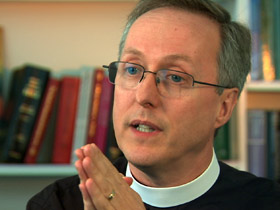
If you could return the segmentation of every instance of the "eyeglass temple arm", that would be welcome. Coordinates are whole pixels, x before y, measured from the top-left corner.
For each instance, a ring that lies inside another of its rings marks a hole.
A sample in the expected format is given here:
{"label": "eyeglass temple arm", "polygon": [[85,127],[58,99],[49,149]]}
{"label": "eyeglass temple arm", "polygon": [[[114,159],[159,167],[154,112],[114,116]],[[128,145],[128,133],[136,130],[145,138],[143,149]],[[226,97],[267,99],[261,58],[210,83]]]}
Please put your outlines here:
{"label": "eyeglass temple arm", "polygon": [[213,86],[214,87],[225,88],[228,89],[226,88],[231,88],[229,87],[223,86],[209,83],[203,82],[198,81],[194,80],[193,83],[196,83],[204,85]]}

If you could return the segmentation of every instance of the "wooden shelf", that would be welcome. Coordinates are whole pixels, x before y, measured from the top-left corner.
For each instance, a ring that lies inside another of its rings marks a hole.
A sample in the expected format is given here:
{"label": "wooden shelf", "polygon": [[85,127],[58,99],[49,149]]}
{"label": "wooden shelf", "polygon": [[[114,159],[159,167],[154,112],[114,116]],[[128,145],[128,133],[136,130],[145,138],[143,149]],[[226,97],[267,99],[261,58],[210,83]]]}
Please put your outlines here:
{"label": "wooden shelf", "polygon": [[77,174],[77,172],[74,166],[75,165],[60,165],[46,164],[48,165],[40,164],[29,165],[25,164],[0,164],[0,177],[58,177],[69,176]]}
{"label": "wooden shelf", "polygon": [[280,110],[280,81],[266,82],[261,81],[257,82],[254,81],[247,84],[247,108],[250,109],[256,109],[275,110]]}

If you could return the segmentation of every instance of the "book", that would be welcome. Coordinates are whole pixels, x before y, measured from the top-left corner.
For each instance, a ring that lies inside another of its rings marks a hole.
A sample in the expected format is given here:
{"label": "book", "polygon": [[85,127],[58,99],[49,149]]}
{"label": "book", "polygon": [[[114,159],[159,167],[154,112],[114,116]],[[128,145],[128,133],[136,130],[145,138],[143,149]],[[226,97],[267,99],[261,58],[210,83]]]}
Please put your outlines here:
{"label": "book", "polygon": [[261,14],[260,12],[261,20],[261,30],[262,50],[262,59],[263,67],[262,65],[263,73],[263,79],[266,81],[271,81],[275,80],[275,72],[274,59],[273,61],[274,55],[273,48],[274,44],[273,33],[273,20],[274,22],[273,13],[273,4],[274,0],[261,0]]}
{"label": "book", "polygon": [[58,108],[57,122],[55,132],[54,146],[53,149],[52,162],[56,164],[66,164],[70,163],[72,148],[73,139],[76,114],[80,84],[80,78],[72,76],[64,76],[61,81],[60,94]]}
{"label": "book", "polygon": [[3,89],[3,85],[4,69],[4,34],[3,29],[4,28],[0,27],[0,118],[2,117],[4,110],[4,104]]}
{"label": "book", "polygon": [[231,158],[230,143],[230,129],[229,122],[226,123],[226,124],[219,128],[214,140],[214,147],[216,155],[219,160],[228,160]]}
{"label": "book", "polygon": [[38,154],[42,145],[43,140],[46,133],[47,127],[49,121],[55,104],[56,98],[58,94],[60,82],[60,79],[50,78],[47,85],[45,93],[43,97],[38,116],[36,120],[34,128],[32,132],[31,139],[24,160],[25,163],[36,163],[37,161]]}
{"label": "book", "polygon": [[49,121],[48,121],[44,137],[43,136],[42,144],[38,153],[36,161],[37,164],[46,164],[52,163],[53,149],[54,142],[55,136],[56,122],[58,110],[59,94],[59,92],[55,100],[52,111],[51,112]]}
{"label": "book", "polygon": [[276,114],[276,120],[275,118],[276,123],[275,128],[275,180],[280,183],[280,112],[279,110]]}
{"label": "book", "polygon": [[273,1],[273,11],[272,9],[273,15],[273,40],[274,44],[273,46],[274,58],[273,58],[275,66],[276,76],[276,80],[280,80],[280,42],[279,38],[280,36],[280,1],[278,0],[277,1]]}
{"label": "book", "polygon": [[71,162],[74,163],[77,159],[76,155],[75,155],[74,151],[79,148],[86,144],[87,140],[87,135],[89,119],[91,105],[92,99],[92,93],[94,78],[94,68],[92,67],[83,66],[80,70],[80,78],[81,82],[80,87],[78,103],[76,115],[75,127],[73,143],[72,149],[72,153]]}
{"label": "book", "polygon": [[2,152],[5,138],[3,135],[4,135],[4,128],[6,123],[5,122],[3,118],[4,112],[4,104],[3,87],[4,67],[4,46],[3,29],[4,28],[0,27],[0,157],[2,156]]}
{"label": "book", "polygon": [[252,55],[251,60],[252,66],[250,75],[252,80],[262,80],[263,78],[262,65],[262,52],[261,45],[262,47],[261,34],[261,0],[251,0],[250,3],[250,24],[249,22],[252,38]]}
{"label": "book", "polygon": [[[113,113],[112,109],[110,115],[109,119],[109,123],[107,137],[106,155],[111,162],[114,163],[119,157],[123,156],[123,154],[121,150],[119,149],[115,135],[113,121],[113,116],[112,118]],[[114,94],[112,94],[112,102],[111,107],[113,106],[114,96]],[[114,90],[113,91],[114,93]]]}
{"label": "book", "polygon": [[108,131],[109,125],[109,121],[111,113],[112,107],[112,102],[113,86],[109,81],[108,77],[105,77],[102,82],[102,89],[100,101],[99,106],[99,112],[97,122],[97,126],[95,140],[96,145],[97,145],[104,154],[106,154],[107,138]]}
{"label": "book", "polygon": [[23,76],[22,81],[20,84],[19,92],[17,93],[15,101],[15,108],[13,111],[11,119],[7,133],[7,137],[5,143],[3,154],[3,159],[7,162],[15,162],[19,163],[23,162],[24,157],[30,140],[31,134],[39,109],[40,105],[50,73],[50,70],[41,67],[29,65],[23,66],[22,72]]}
{"label": "book", "polygon": [[266,162],[267,168],[267,178],[274,180],[276,179],[276,171],[275,173],[276,165],[276,140],[277,116],[277,112],[273,111],[266,111],[266,117],[267,121],[266,126],[267,133],[266,138],[267,146],[267,150],[266,154],[267,154],[266,160],[267,158],[267,164]]}
{"label": "book", "polygon": [[7,100],[4,107],[4,112],[2,117],[0,121],[0,156],[1,162],[2,162],[6,161],[2,158],[4,158],[3,152],[9,126],[12,116],[15,111],[16,97],[17,99],[20,92],[21,84],[23,80],[23,70],[22,68],[18,68],[11,71],[11,76],[8,89]]}
{"label": "book", "polygon": [[90,113],[89,125],[87,135],[87,144],[93,143],[95,142],[95,138],[97,126],[97,122],[99,111],[99,107],[102,90],[102,82],[105,76],[104,70],[99,68],[95,70],[94,75],[94,84],[92,94],[92,99]]}
{"label": "book", "polygon": [[266,115],[266,111],[264,110],[259,110],[255,109],[257,110],[249,110],[248,113],[248,167],[249,171],[257,176],[262,177],[266,177],[267,175],[267,151],[266,138],[267,132],[266,128],[267,128],[266,124],[267,122]]}

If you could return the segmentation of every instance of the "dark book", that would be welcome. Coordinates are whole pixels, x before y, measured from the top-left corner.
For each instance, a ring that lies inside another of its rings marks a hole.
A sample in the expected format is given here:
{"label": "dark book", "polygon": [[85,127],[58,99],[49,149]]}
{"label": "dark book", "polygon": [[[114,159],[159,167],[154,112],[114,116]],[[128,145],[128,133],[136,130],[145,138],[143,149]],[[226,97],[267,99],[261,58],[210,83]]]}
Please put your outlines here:
{"label": "dark book", "polygon": [[[113,116],[112,118],[113,112],[111,108],[111,112],[109,118],[108,127],[107,140],[106,151],[106,155],[111,162],[115,162],[119,157],[123,156],[123,154],[121,150],[119,149],[115,135],[113,121]],[[114,94],[112,94],[111,107],[113,106],[114,96]]]}
{"label": "dark book", "polygon": [[223,160],[229,160],[231,156],[230,147],[230,134],[229,130],[230,130],[229,122],[226,123],[226,124],[219,128],[216,136],[215,137],[214,144],[214,148],[218,159]]}
{"label": "dark book", "polygon": [[12,162],[19,163],[23,162],[24,157],[30,140],[31,135],[34,125],[39,109],[40,105],[49,76],[50,72],[48,69],[44,69],[40,67],[29,65],[25,65],[21,71],[22,76],[22,80],[20,84],[19,92],[16,95],[15,102],[15,106],[11,118],[8,129],[3,152],[3,159],[6,162]]}

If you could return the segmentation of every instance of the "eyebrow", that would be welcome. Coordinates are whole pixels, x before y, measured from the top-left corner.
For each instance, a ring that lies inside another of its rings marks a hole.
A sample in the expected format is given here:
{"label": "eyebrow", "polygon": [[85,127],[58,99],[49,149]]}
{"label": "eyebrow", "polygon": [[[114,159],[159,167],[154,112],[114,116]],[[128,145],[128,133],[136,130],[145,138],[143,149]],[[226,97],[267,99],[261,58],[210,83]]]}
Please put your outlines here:
{"label": "eyebrow", "polygon": [[127,48],[129,49],[125,49],[122,54],[122,56],[126,54],[132,54],[138,56],[143,56],[143,53],[140,51],[136,49],[132,48]]}
{"label": "eyebrow", "polygon": [[[163,58],[164,62],[165,62],[169,63],[167,62],[175,61],[179,60],[192,63],[192,61],[190,57],[186,55],[180,54],[170,54],[172,55],[168,55],[164,57]],[[144,54],[140,51],[136,49],[133,48],[129,48],[124,50],[123,55],[128,54],[132,54],[137,56],[144,57]]]}

